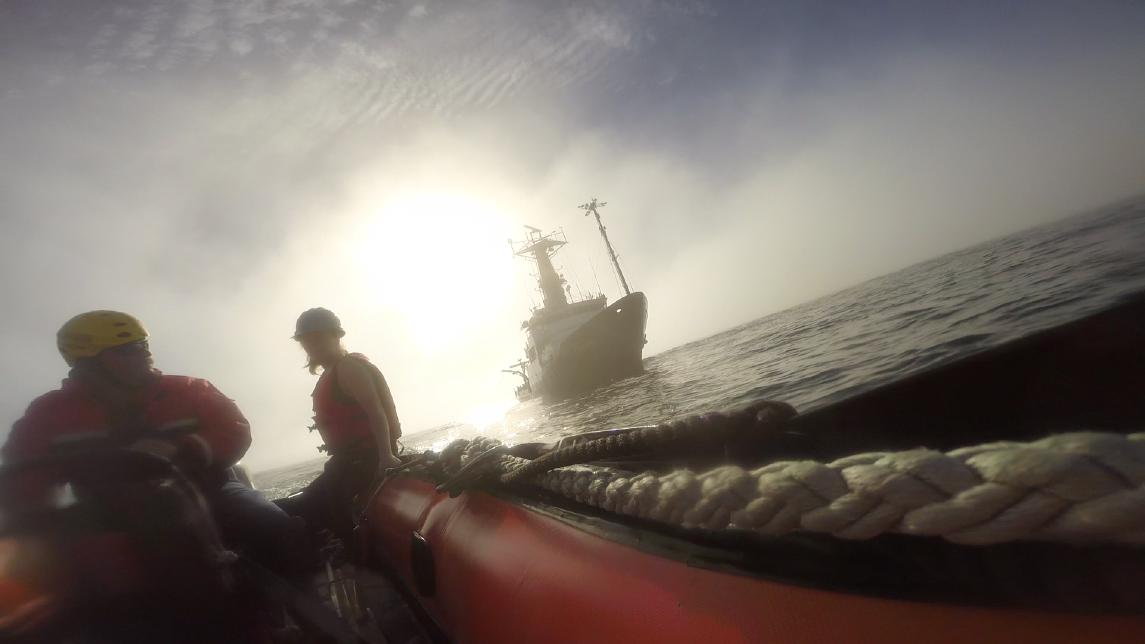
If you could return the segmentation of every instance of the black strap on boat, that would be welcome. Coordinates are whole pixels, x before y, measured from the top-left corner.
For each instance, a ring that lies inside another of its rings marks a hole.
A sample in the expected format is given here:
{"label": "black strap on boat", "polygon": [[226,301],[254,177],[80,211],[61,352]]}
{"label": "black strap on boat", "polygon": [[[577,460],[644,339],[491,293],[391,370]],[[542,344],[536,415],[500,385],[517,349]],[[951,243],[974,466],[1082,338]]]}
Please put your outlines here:
{"label": "black strap on boat", "polygon": [[403,471],[419,465],[423,464],[434,456],[432,452],[427,452],[423,454],[413,457],[397,467],[387,469],[383,477],[373,488],[371,493],[354,518],[355,525],[363,524],[367,522],[369,511],[373,505],[374,500],[384,487],[399,474]]}
{"label": "black strap on boat", "polygon": [[550,452],[513,471],[503,474],[499,480],[505,484],[525,482],[553,469],[570,465],[606,459],[687,455],[749,435],[765,437],[776,432],[790,419],[797,415],[796,409],[787,403],[772,401],[760,401],[740,410],[728,413],[716,413],[694,416],[652,427],[640,428]]}

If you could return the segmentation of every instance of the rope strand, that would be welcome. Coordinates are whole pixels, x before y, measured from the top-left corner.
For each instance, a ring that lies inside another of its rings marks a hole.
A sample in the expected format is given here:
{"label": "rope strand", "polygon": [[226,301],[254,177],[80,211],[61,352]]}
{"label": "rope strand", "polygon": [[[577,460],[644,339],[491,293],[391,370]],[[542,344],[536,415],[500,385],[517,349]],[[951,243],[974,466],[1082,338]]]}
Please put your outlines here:
{"label": "rope strand", "polygon": [[726,414],[713,413],[702,416],[694,416],[681,420],[610,436],[546,454],[515,470],[501,476],[501,482],[508,485],[527,481],[558,467],[610,458],[620,458],[638,456],[666,456],[674,454],[687,454],[704,447],[723,443],[732,438],[753,430],[763,434],[774,430],[796,415],[796,410],[786,403],[763,401],[739,411]]}
{"label": "rope strand", "polygon": [[[961,544],[982,545],[1024,540],[1145,545],[1145,433],[1127,435],[1093,432],[1064,433],[1029,443],[1001,442],[959,449],[946,453],[926,449],[858,454],[827,463],[808,460],[777,462],[750,471],[728,465],[698,474],[686,468],[666,473],[625,471],[598,465],[566,464],[576,456],[584,460],[689,449],[702,435],[708,441],[749,429],[772,430],[786,420],[782,407],[758,406],[739,414],[699,417],[594,441],[530,461],[500,453],[481,466],[503,483],[531,482],[562,496],[612,512],[688,527],[747,530],[777,536],[797,530],[826,533],[845,539],[867,539],[886,532],[939,537]],[[484,438],[447,447],[456,464],[445,467],[451,471],[501,443]]]}

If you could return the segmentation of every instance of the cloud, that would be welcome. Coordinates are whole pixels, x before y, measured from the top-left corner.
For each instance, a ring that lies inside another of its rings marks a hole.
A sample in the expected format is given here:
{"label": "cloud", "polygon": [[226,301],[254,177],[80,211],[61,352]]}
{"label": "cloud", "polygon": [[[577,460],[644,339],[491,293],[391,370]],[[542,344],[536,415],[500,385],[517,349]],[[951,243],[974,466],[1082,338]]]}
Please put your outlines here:
{"label": "cloud", "polygon": [[[1145,12],[1110,3],[1073,17],[1056,3],[1034,17],[1001,26],[998,14],[953,6],[896,13],[892,4],[833,12],[816,3],[591,2],[572,5],[521,2],[437,3],[416,18],[416,5],[270,1],[179,6],[147,1],[101,13],[87,3],[54,5],[0,24],[8,86],[0,99],[0,211],[2,215],[0,298],[9,303],[0,347],[23,372],[0,395],[0,419],[13,420],[33,396],[55,385],[64,371],[50,336],[79,309],[118,308],[135,312],[151,327],[161,368],[206,377],[239,402],[256,427],[251,460],[259,468],[317,455],[308,433],[310,377],[288,336],[296,313],[317,304],[335,308],[347,323],[353,344],[385,366],[408,432],[455,420],[510,395],[515,382],[498,372],[520,354],[519,324],[530,306],[526,267],[503,279],[450,263],[469,251],[509,261],[503,241],[442,225],[433,232],[470,245],[436,245],[421,228],[401,239],[402,199],[434,198],[493,222],[566,229],[563,269],[586,289],[618,294],[593,223],[575,207],[594,196],[610,203],[601,213],[631,278],[650,297],[649,353],[661,351],[920,260],[1144,190],[1145,48],[1137,37]],[[370,239],[420,250],[407,269],[362,258]],[[419,327],[418,310],[447,311],[453,286],[464,290],[456,325]],[[419,284],[431,284],[442,301],[411,308]],[[451,337],[438,352],[425,352],[426,329]],[[496,306],[477,312],[487,290]]]}

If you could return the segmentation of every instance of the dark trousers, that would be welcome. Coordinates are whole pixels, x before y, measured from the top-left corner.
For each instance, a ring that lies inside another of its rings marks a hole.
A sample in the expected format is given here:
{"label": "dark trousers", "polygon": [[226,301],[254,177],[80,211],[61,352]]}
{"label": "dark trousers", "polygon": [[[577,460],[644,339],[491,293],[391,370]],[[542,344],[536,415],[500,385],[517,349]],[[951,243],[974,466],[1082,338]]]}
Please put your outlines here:
{"label": "dark trousers", "polygon": [[346,547],[350,547],[354,525],[354,500],[356,496],[368,493],[378,466],[377,446],[371,445],[365,448],[337,453],[328,460],[322,473],[309,484],[299,494],[274,501],[289,514],[304,519],[312,534],[324,529],[332,532]]}
{"label": "dark trousers", "polygon": [[304,521],[288,514],[260,493],[234,480],[201,485],[202,492],[211,510],[227,547],[240,551],[251,559],[292,583],[304,583],[318,567],[317,552],[308,535]]}

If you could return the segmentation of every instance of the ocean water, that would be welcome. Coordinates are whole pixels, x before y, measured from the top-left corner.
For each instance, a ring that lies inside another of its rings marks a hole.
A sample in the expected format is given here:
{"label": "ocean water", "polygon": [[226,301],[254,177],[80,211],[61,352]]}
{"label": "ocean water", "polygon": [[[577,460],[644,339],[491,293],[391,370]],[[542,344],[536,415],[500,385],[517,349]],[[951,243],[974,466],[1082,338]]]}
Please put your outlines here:
{"label": "ocean water", "polygon": [[[645,359],[645,373],[555,405],[530,400],[481,425],[455,423],[414,434],[403,441],[409,451],[437,450],[455,439],[486,435],[511,443],[547,441],[583,431],[659,423],[680,416],[739,407],[759,399],[783,400],[805,411],[931,367],[1096,312],[1145,289],[1145,196],[1117,205],[1049,224],[939,257]],[[256,483],[271,499],[297,490],[320,471],[323,458],[257,474]],[[655,315],[655,302],[650,301],[650,317]]]}

